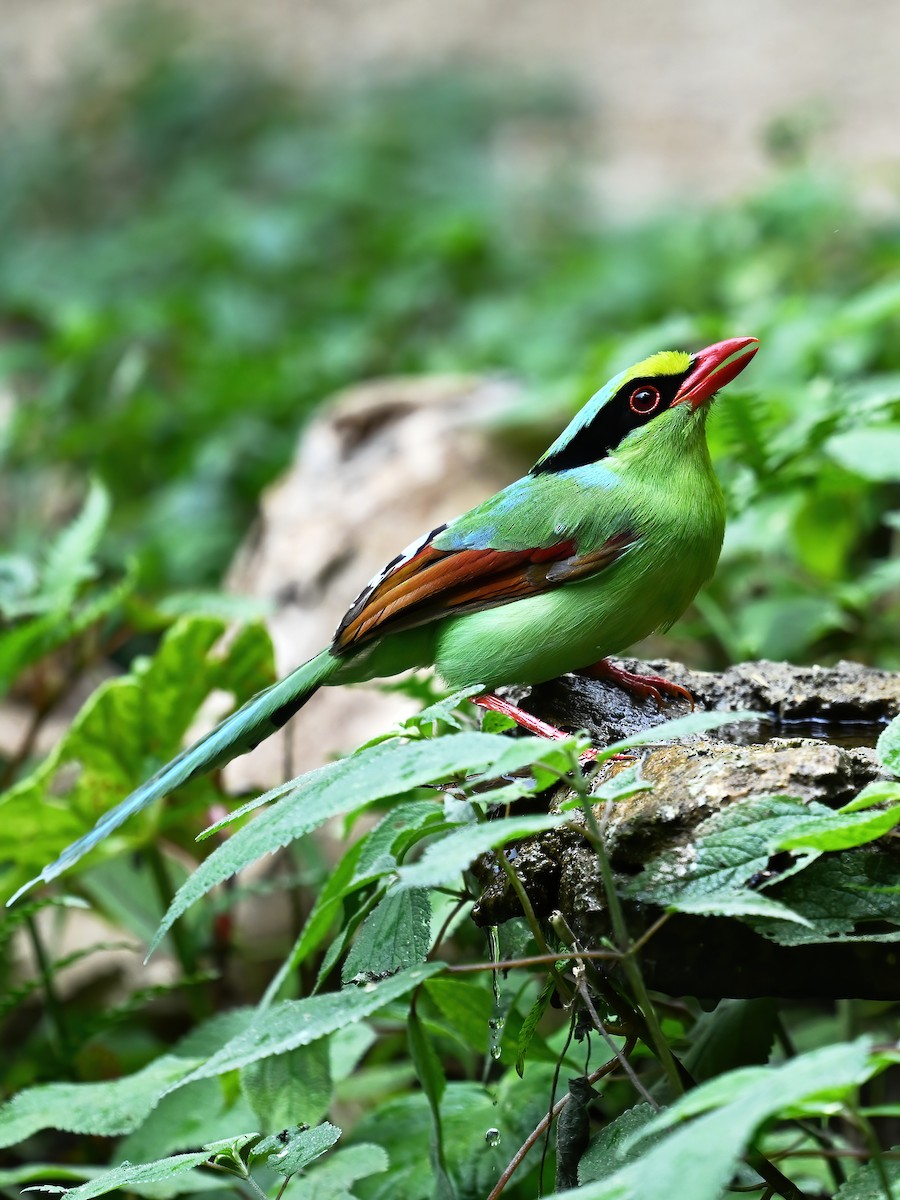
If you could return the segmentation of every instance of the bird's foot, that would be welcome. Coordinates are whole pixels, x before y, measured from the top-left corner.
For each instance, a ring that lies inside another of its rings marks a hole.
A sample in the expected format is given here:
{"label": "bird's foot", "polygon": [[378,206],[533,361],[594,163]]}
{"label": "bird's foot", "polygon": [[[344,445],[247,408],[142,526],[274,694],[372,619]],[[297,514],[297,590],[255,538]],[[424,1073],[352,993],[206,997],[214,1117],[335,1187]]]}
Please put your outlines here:
{"label": "bird's foot", "polygon": [[688,701],[692,711],[695,707],[695,702],[691,693],[685,688],[656,674],[637,674],[614,664],[608,659],[602,659],[597,663],[576,673],[590,678],[610,680],[641,699],[653,698],[661,708],[665,700],[683,699]]}
{"label": "bird's foot", "polygon": [[[472,698],[473,703],[487,710],[499,713],[510,718],[521,727],[538,736],[553,740],[563,740],[571,735],[549,723],[544,721],[509,701],[491,693]],[[592,762],[597,758],[598,750],[592,747],[579,755],[579,763],[586,764]]]}

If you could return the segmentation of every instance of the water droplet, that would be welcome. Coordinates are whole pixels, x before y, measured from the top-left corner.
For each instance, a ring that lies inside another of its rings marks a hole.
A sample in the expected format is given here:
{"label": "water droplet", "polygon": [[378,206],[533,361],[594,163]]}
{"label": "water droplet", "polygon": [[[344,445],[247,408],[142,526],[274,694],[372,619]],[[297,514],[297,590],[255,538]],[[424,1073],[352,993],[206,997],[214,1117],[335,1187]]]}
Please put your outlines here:
{"label": "water droplet", "polygon": [[485,1142],[491,1147],[495,1147],[500,1144],[501,1136],[500,1130],[494,1126],[486,1130],[484,1137]]}

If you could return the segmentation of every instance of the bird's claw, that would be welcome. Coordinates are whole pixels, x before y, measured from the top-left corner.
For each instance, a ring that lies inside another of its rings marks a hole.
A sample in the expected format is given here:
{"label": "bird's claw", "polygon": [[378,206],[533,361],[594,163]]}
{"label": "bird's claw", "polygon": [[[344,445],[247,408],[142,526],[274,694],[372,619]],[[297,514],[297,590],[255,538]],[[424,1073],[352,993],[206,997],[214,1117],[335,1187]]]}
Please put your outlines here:
{"label": "bird's claw", "polygon": [[616,665],[608,659],[604,659],[579,673],[592,678],[607,679],[617,684],[626,691],[643,699],[652,698],[661,709],[666,700],[684,699],[688,702],[692,711],[695,707],[695,701],[689,690],[659,675],[653,674],[639,674]]}

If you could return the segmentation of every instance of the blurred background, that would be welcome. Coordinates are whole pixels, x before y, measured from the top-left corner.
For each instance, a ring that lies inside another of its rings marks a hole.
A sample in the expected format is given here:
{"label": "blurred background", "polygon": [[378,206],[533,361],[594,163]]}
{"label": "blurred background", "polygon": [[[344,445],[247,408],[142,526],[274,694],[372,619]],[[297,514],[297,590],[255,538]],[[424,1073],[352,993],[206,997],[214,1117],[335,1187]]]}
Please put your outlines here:
{"label": "blurred background", "polygon": [[[900,27],[891,0],[678,4],[477,0],[437,7],[413,1],[128,3],[123,0],[3,0],[0,45],[2,168],[0,175],[0,582],[2,686],[43,718],[94,668],[123,669],[185,611],[261,612],[217,593],[267,489],[290,465],[299,433],[336,391],[381,377],[459,374],[508,382],[516,396],[491,433],[498,486],[531,460],[571,412],[615,370],[650,351],[753,332],[765,348],[716,411],[711,436],[732,514],[720,573],[688,618],[652,647],[709,667],[756,656],[808,661],[850,656],[898,667],[900,477],[900,147],[898,141]],[[13,778],[38,742],[25,718],[25,741],[8,750]],[[458,510],[452,459],[441,464],[447,516]],[[290,588],[304,577],[302,549],[294,549]]]}

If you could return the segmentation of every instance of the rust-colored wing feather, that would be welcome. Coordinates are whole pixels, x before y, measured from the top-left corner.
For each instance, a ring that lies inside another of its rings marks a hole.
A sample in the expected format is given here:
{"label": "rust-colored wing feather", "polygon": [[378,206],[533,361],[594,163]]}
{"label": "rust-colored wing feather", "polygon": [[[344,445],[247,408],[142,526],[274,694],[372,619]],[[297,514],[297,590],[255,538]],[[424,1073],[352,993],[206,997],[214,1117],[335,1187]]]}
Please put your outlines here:
{"label": "rust-colored wing feather", "polygon": [[572,538],[549,547],[510,551],[491,549],[440,550],[429,541],[408,558],[404,559],[360,595],[339,624],[332,646],[333,652],[348,653],[383,635],[418,626],[441,618],[505,604],[592,575],[613,563],[635,539],[631,532],[622,532],[607,540],[601,547],[579,554]]}

